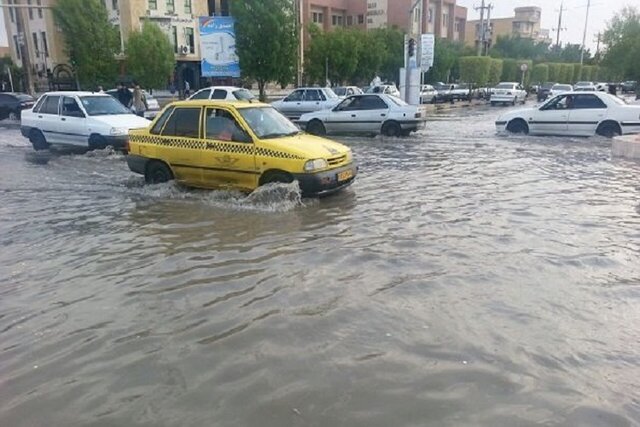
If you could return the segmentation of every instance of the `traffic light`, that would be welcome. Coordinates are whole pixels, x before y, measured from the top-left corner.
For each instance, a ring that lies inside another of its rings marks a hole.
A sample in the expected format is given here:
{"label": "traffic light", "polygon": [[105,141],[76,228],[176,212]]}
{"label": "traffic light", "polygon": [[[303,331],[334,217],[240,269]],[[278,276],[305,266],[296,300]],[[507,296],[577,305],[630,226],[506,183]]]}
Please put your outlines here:
{"label": "traffic light", "polygon": [[412,38],[408,40],[408,56],[410,57],[414,57],[416,52],[416,40]]}

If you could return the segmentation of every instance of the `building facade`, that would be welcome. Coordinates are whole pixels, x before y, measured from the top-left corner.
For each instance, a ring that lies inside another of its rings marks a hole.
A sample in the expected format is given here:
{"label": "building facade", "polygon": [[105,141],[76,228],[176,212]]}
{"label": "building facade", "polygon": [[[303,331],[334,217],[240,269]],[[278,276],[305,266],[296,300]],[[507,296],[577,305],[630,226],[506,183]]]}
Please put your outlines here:
{"label": "building facade", "polygon": [[[549,30],[540,28],[541,16],[541,8],[533,6],[514,8],[514,17],[500,18],[492,18],[485,32],[485,41],[488,49],[493,45],[499,36],[510,36],[531,39],[538,42],[552,43]],[[465,43],[470,46],[478,47],[482,39],[482,32],[480,20],[472,20],[468,22],[468,29],[465,40]]]}
{"label": "building facade", "polygon": [[[156,23],[166,34],[173,45],[177,63],[175,79],[181,88],[187,80],[193,90],[198,88],[201,82],[200,71],[200,49],[198,25],[198,16],[229,16],[230,0],[101,0],[107,9],[109,20],[119,31],[121,38],[121,51],[123,51],[127,38],[132,31],[139,31],[145,21]],[[56,4],[57,0],[5,0],[8,5],[12,4],[26,6],[33,5],[33,8],[9,8],[5,10],[4,17],[12,60],[21,67],[23,52],[28,52],[32,78],[36,91],[48,89],[51,82],[54,78],[52,74],[58,65],[68,65],[69,59],[65,52],[64,39],[60,29],[56,25],[50,8]],[[18,13],[21,13],[24,37],[20,36],[18,29]],[[124,60],[122,52],[117,59]]]}

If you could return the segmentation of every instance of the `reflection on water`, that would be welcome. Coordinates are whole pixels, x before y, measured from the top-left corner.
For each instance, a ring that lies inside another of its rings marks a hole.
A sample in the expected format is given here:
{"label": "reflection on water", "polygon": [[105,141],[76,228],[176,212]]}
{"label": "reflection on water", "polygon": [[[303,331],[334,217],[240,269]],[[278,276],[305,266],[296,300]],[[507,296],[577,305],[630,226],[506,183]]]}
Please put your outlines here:
{"label": "reflection on water", "polygon": [[105,150],[82,154],[37,154],[48,161],[39,161],[15,131],[0,143],[0,278],[0,425],[110,426],[115,425],[196,426],[208,425],[421,426],[501,425],[628,426],[640,424],[639,362],[640,230],[638,163],[610,159],[607,140],[495,137],[493,130],[494,109],[479,109],[457,114],[441,115],[414,138],[345,138],[360,162],[361,172],[353,187],[329,199],[301,199],[296,185],[274,185],[249,195],[225,191],[197,191],[170,184],[146,186],[141,177],[128,173],[123,155]]}

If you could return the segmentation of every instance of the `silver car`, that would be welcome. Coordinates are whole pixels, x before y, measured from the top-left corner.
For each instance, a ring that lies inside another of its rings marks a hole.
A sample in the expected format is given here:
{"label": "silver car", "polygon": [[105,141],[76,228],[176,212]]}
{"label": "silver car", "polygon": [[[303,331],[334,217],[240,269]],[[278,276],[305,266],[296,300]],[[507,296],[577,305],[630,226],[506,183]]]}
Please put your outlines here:
{"label": "silver car", "polygon": [[426,116],[423,106],[409,105],[402,100],[394,96],[383,94],[364,94],[349,96],[333,108],[302,115],[297,122],[300,127],[309,133],[317,135],[334,134],[383,134],[389,136],[405,136],[416,130],[424,128]]}
{"label": "silver car", "polygon": [[299,88],[295,90],[284,99],[273,102],[271,105],[287,117],[293,120],[297,119],[303,114],[333,107],[340,102],[340,98],[335,94],[331,88]]}

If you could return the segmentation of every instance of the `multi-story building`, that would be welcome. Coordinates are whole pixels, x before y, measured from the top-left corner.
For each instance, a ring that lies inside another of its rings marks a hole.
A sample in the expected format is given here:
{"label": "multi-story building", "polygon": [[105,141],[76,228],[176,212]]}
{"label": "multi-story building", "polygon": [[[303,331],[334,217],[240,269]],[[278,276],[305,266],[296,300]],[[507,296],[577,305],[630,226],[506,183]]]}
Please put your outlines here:
{"label": "multi-story building", "polygon": [[[118,29],[121,36],[121,49],[124,49],[125,42],[131,32],[140,30],[145,21],[154,22],[163,30],[173,45],[177,63],[175,76],[179,85],[188,80],[193,90],[200,86],[200,48],[198,26],[198,16],[228,16],[230,0],[102,0],[107,10],[110,22]],[[33,5],[33,8],[10,8],[4,13],[6,27],[12,58],[16,64],[21,65],[22,52],[28,52],[32,70],[31,75],[36,83],[37,89],[47,89],[51,72],[57,65],[68,64],[69,60],[65,52],[64,40],[61,32],[55,23],[50,8],[56,4],[57,0],[6,0],[6,4]],[[25,37],[23,41],[26,49],[19,49],[18,13],[21,13]],[[125,56],[121,54],[118,59],[123,60]]]}
{"label": "multi-story building", "polygon": [[418,3],[413,14],[409,15],[408,11],[415,4],[415,0],[301,0],[303,27],[312,22],[324,31],[329,31],[337,27],[368,29],[397,27],[412,34],[431,32],[440,38],[450,38],[456,40],[464,40],[466,23],[467,9],[456,4],[456,0],[424,0]]}
{"label": "multi-story building", "polygon": [[[510,36],[531,39],[540,42],[551,43],[548,30],[540,28],[541,16],[541,8],[533,6],[514,8],[514,17],[500,18],[491,18],[488,27],[485,27],[485,35],[484,39],[488,49],[490,48],[499,36]],[[482,40],[482,32],[480,19],[468,21],[469,26],[469,30],[466,35],[465,43],[470,46],[478,47]]]}

